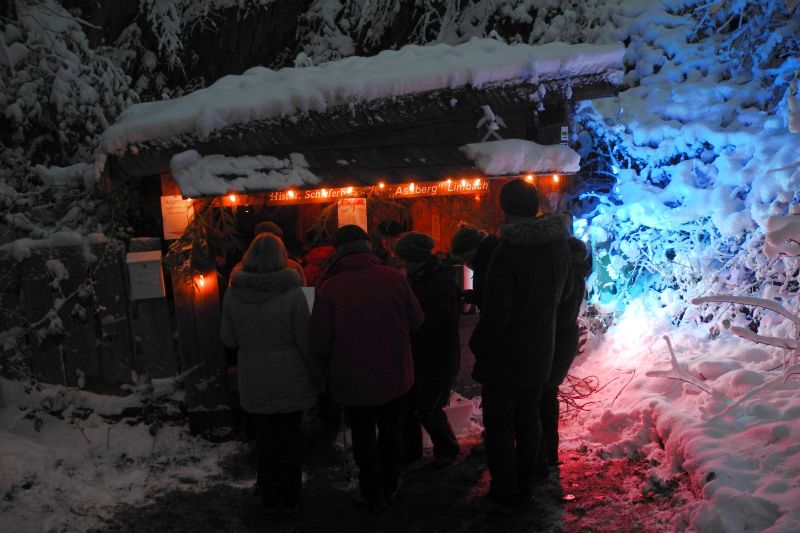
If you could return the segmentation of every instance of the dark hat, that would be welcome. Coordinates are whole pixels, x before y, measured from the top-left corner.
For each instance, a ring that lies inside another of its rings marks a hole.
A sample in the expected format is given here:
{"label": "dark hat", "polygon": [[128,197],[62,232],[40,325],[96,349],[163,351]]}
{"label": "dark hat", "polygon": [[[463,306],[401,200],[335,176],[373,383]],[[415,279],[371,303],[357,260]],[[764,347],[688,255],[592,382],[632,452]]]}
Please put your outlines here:
{"label": "dark hat", "polygon": [[477,227],[467,224],[462,224],[454,233],[451,239],[451,249],[453,254],[458,255],[470,250],[478,248],[483,239],[483,236]]}
{"label": "dark hat", "polygon": [[429,235],[419,232],[408,232],[402,236],[395,246],[394,250],[397,256],[406,261],[421,263],[428,259],[435,245],[434,241]]}
{"label": "dark hat", "polygon": [[537,190],[534,186],[520,179],[516,179],[503,186],[500,192],[500,205],[503,211],[507,214],[522,217],[535,217],[539,206],[539,202]]}
{"label": "dark hat", "polygon": [[282,239],[284,235],[282,229],[276,223],[266,220],[268,221],[263,221],[257,224],[254,229],[254,234],[258,235],[262,233],[269,233],[274,235]]}
{"label": "dark hat", "polygon": [[378,224],[378,232],[384,237],[394,237],[402,233],[403,229],[402,225],[398,222],[394,220],[385,220]]}
{"label": "dark hat", "polygon": [[360,241],[368,241],[368,235],[360,226],[350,224],[340,227],[337,231],[334,240],[334,246],[337,247],[353,242]]}
{"label": "dark hat", "polygon": [[573,268],[584,277],[588,277],[591,273],[593,265],[592,256],[587,246],[581,239],[572,236],[567,239],[567,243],[572,253],[572,258]]}

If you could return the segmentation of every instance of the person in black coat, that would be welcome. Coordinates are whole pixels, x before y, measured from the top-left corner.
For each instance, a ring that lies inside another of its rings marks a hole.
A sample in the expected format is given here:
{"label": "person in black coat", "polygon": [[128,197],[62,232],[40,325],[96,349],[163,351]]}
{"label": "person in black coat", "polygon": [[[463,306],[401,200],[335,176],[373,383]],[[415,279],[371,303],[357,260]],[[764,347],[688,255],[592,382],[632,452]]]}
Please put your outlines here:
{"label": "person in black coat", "polygon": [[415,369],[415,384],[407,396],[404,411],[404,462],[409,463],[422,458],[422,426],[427,430],[433,444],[434,466],[445,467],[453,463],[460,450],[458,443],[443,408],[448,404],[452,385],[460,367],[459,308],[459,291],[454,279],[454,271],[443,264],[440,259],[431,254],[434,244],[433,239],[424,233],[408,232],[395,245],[395,253],[404,263],[409,281],[425,315],[425,320],[419,329],[411,333],[411,343]]}
{"label": "person in black coat", "polygon": [[521,180],[513,180],[501,188],[500,203],[509,223],[501,228],[500,243],[494,251],[489,267],[480,319],[470,339],[470,347],[477,357],[472,376],[482,384],[482,404],[488,467],[492,478],[489,493],[483,501],[487,506],[513,507],[532,496],[541,430],[539,404],[543,388],[549,379],[553,359],[557,310],[569,288],[570,251],[567,242],[567,231],[561,218],[551,216],[536,218],[539,202],[535,187]]}
{"label": "person in black coat", "polygon": [[465,303],[474,305],[480,310],[483,304],[484,299],[483,295],[486,276],[492,255],[499,242],[498,238],[469,224],[461,224],[451,238],[451,248],[452,254],[463,261],[473,272],[473,287],[471,291],[464,291],[463,298]]}
{"label": "person in black coat", "polygon": [[585,243],[576,237],[569,237],[567,241],[571,252],[571,290],[558,307],[553,363],[549,379],[544,388],[540,408],[540,412],[543,430],[540,446],[538,471],[543,474],[547,472],[547,465],[558,465],[558,452],[559,436],[558,431],[559,409],[558,392],[560,384],[564,381],[571,365],[579,350],[580,331],[578,317],[586,290],[586,279],[592,271],[592,257]]}

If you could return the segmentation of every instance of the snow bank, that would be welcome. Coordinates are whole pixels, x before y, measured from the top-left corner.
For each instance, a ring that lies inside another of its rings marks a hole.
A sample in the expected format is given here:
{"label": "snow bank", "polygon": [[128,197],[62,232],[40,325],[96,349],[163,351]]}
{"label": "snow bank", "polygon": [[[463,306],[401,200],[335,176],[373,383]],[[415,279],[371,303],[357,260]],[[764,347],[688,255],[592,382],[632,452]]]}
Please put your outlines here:
{"label": "snow bank", "polygon": [[323,112],[333,106],[370,101],[428,91],[522,80],[535,84],[541,79],[565,78],[572,76],[608,73],[616,83],[620,81],[624,49],[619,45],[596,45],[553,43],[540,46],[509,45],[493,39],[473,39],[461,45],[406,46],[396,51],[384,51],[372,57],[352,57],[319,66],[300,68],[284,68],[276,71],[261,67],[251,68],[241,75],[224,77],[210,86],[174,100],[151,102],[134,105],[125,110],[116,124],[106,130],[101,137],[101,151],[105,153],[124,151],[130,144],[167,139],[184,133],[203,138],[227,126],[314,111]]}
{"label": "snow bank", "polygon": [[[220,460],[237,450],[236,443],[214,444],[190,435],[185,426],[165,424],[154,433],[143,423],[110,422],[98,415],[120,414],[125,408],[141,404],[143,399],[137,392],[124,398],[98,395],[61,387],[46,387],[42,391],[0,378],[0,440],[0,530],[19,532],[64,531],[82,531],[99,526],[115,506],[120,504],[141,505],[149,495],[174,488],[186,491],[204,490],[208,478],[221,473]],[[155,389],[165,390],[162,384]]]}
{"label": "snow bank", "polygon": [[[658,316],[640,304],[633,304],[603,338],[596,338],[588,356],[578,359],[572,375],[595,375],[608,387],[599,393],[599,404],[582,418],[587,441],[600,455],[649,457],[653,466],[649,477],[667,487],[671,479],[686,473],[695,492],[704,499],[679,511],[672,520],[676,530],[789,532],[800,530],[800,508],[796,507],[800,473],[800,365],[791,366],[785,350],[749,343],[725,331],[716,339],[709,338],[707,324],[684,325],[676,329],[665,316]],[[669,334],[682,377],[646,377],[648,373],[668,370],[670,355],[662,336]],[[697,382],[706,392],[689,382]]]}

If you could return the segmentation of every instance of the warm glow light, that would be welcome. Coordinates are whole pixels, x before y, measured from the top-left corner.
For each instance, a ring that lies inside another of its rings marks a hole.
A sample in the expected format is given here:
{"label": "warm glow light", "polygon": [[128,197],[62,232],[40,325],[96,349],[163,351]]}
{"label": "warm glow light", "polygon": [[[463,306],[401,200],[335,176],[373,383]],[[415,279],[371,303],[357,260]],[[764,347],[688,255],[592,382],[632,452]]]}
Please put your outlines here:
{"label": "warm glow light", "polygon": [[415,186],[413,182],[409,184],[409,190],[413,193],[415,190]]}
{"label": "warm glow light", "polygon": [[231,203],[236,203],[237,199],[237,198],[236,194],[229,194],[228,198]]}
{"label": "warm glow light", "polygon": [[446,182],[448,185],[451,184],[452,181],[449,177],[446,181]]}
{"label": "warm glow light", "polygon": [[481,181],[478,177],[476,180],[475,178],[474,185],[475,187],[479,186]]}
{"label": "warm glow light", "polygon": [[480,197],[479,195],[475,195],[474,197],[475,201],[480,201]]}
{"label": "warm glow light", "polygon": [[534,176],[529,174],[530,175],[527,175],[525,179],[529,182],[533,182],[534,178]]}
{"label": "warm glow light", "polygon": [[197,277],[197,283],[198,287],[202,289],[205,285],[205,283],[204,274],[203,276],[202,274]]}
{"label": "warm glow light", "polygon": [[328,191],[326,189],[322,189],[321,193],[322,197],[328,197]]}
{"label": "warm glow light", "polygon": [[554,174],[552,178],[554,183],[558,183],[559,181],[559,176],[556,174]]}
{"label": "warm glow light", "polygon": [[380,189],[384,189],[385,187],[385,183],[383,182],[379,182],[379,187]]}
{"label": "warm glow light", "polygon": [[464,179],[461,180],[461,185],[464,186],[466,186],[466,180]]}
{"label": "warm glow light", "polygon": [[348,193],[352,193],[353,191],[353,187],[351,186],[352,187],[348,187],[347,191]]}
{"label": "warm glow light", "polygon": [[295,198],[295,192],[291,190],[287,192],[287,194],[288,198],[293,199]]}

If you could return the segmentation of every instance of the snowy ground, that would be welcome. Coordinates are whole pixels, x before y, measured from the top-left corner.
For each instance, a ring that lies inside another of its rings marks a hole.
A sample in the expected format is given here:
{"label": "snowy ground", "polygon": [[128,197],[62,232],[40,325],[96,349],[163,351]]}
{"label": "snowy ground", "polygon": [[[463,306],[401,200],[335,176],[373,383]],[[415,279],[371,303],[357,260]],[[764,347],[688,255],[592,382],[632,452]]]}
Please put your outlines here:
{"label": "snowy ground", "polygon": [[[800,391],[797,366],[789,367],[783,350],[755,345],[725,332],[710,340],[707,325],[675,327],[651,317],[634,305],[605,336],[592,337],[588,353],[579,359],[571,374],[597,383],[599,390],[584,400],[584,410],[562,423],[562,470],[557,482],[543,489],[551,502],[535,511],[528,510],[505,526],[532,525],[531,520],[544,520],[551,530],[604,530],[596,520],[617,529],[787,532],[800,530],[800,512],[795,498],[800,486]],[[122,401],[75,391],[48,389],[27,395],[19,383],[2,381],[4,406],[0,411],[0,531],[70,531],[101,527],[106,519],[116,530],[131,527],[130,516],[146,516],[163,526],[165,507],[199,505],[222,490],[242,506],[245,518],[253,480],[252,469],[242,465],[245,449],[240,443],[214,444],[188,435],[186,426],[167,424],[157,430],[155,440],[147,424],[110,423],[102,416],[130,407]],[[408,499],[445,498],[428,486],[433,478],[444,485],[453,505],[469,509],[468,501],[487,488],[475,427],[461,436],[466,452],[462,468],[445,479],[434,473],[416,473]],[[309,467],[306,498],[328,502],[322,513],[339,508],[354,484],[344,482],[342,458],[329,458]],[[40,413],[41,427],[36,431],[36,416],[25,418],[25,406],[46,405],[59,416]],[[477,532],[484,519],[472,515],[458,529]],[[678,369],[672,368],[664,335],[671,337]],[[75,407],[58,411],[59,398],[65,398]],[[641,519],[636,521],[622,511],[638,508]],[[432,510],[431,520],[451,520]],[[176,512],[174,528],[186,513]],[[74,415],[94,410],[85,420]],[[562,499],[571,493],[577,500]]]}

